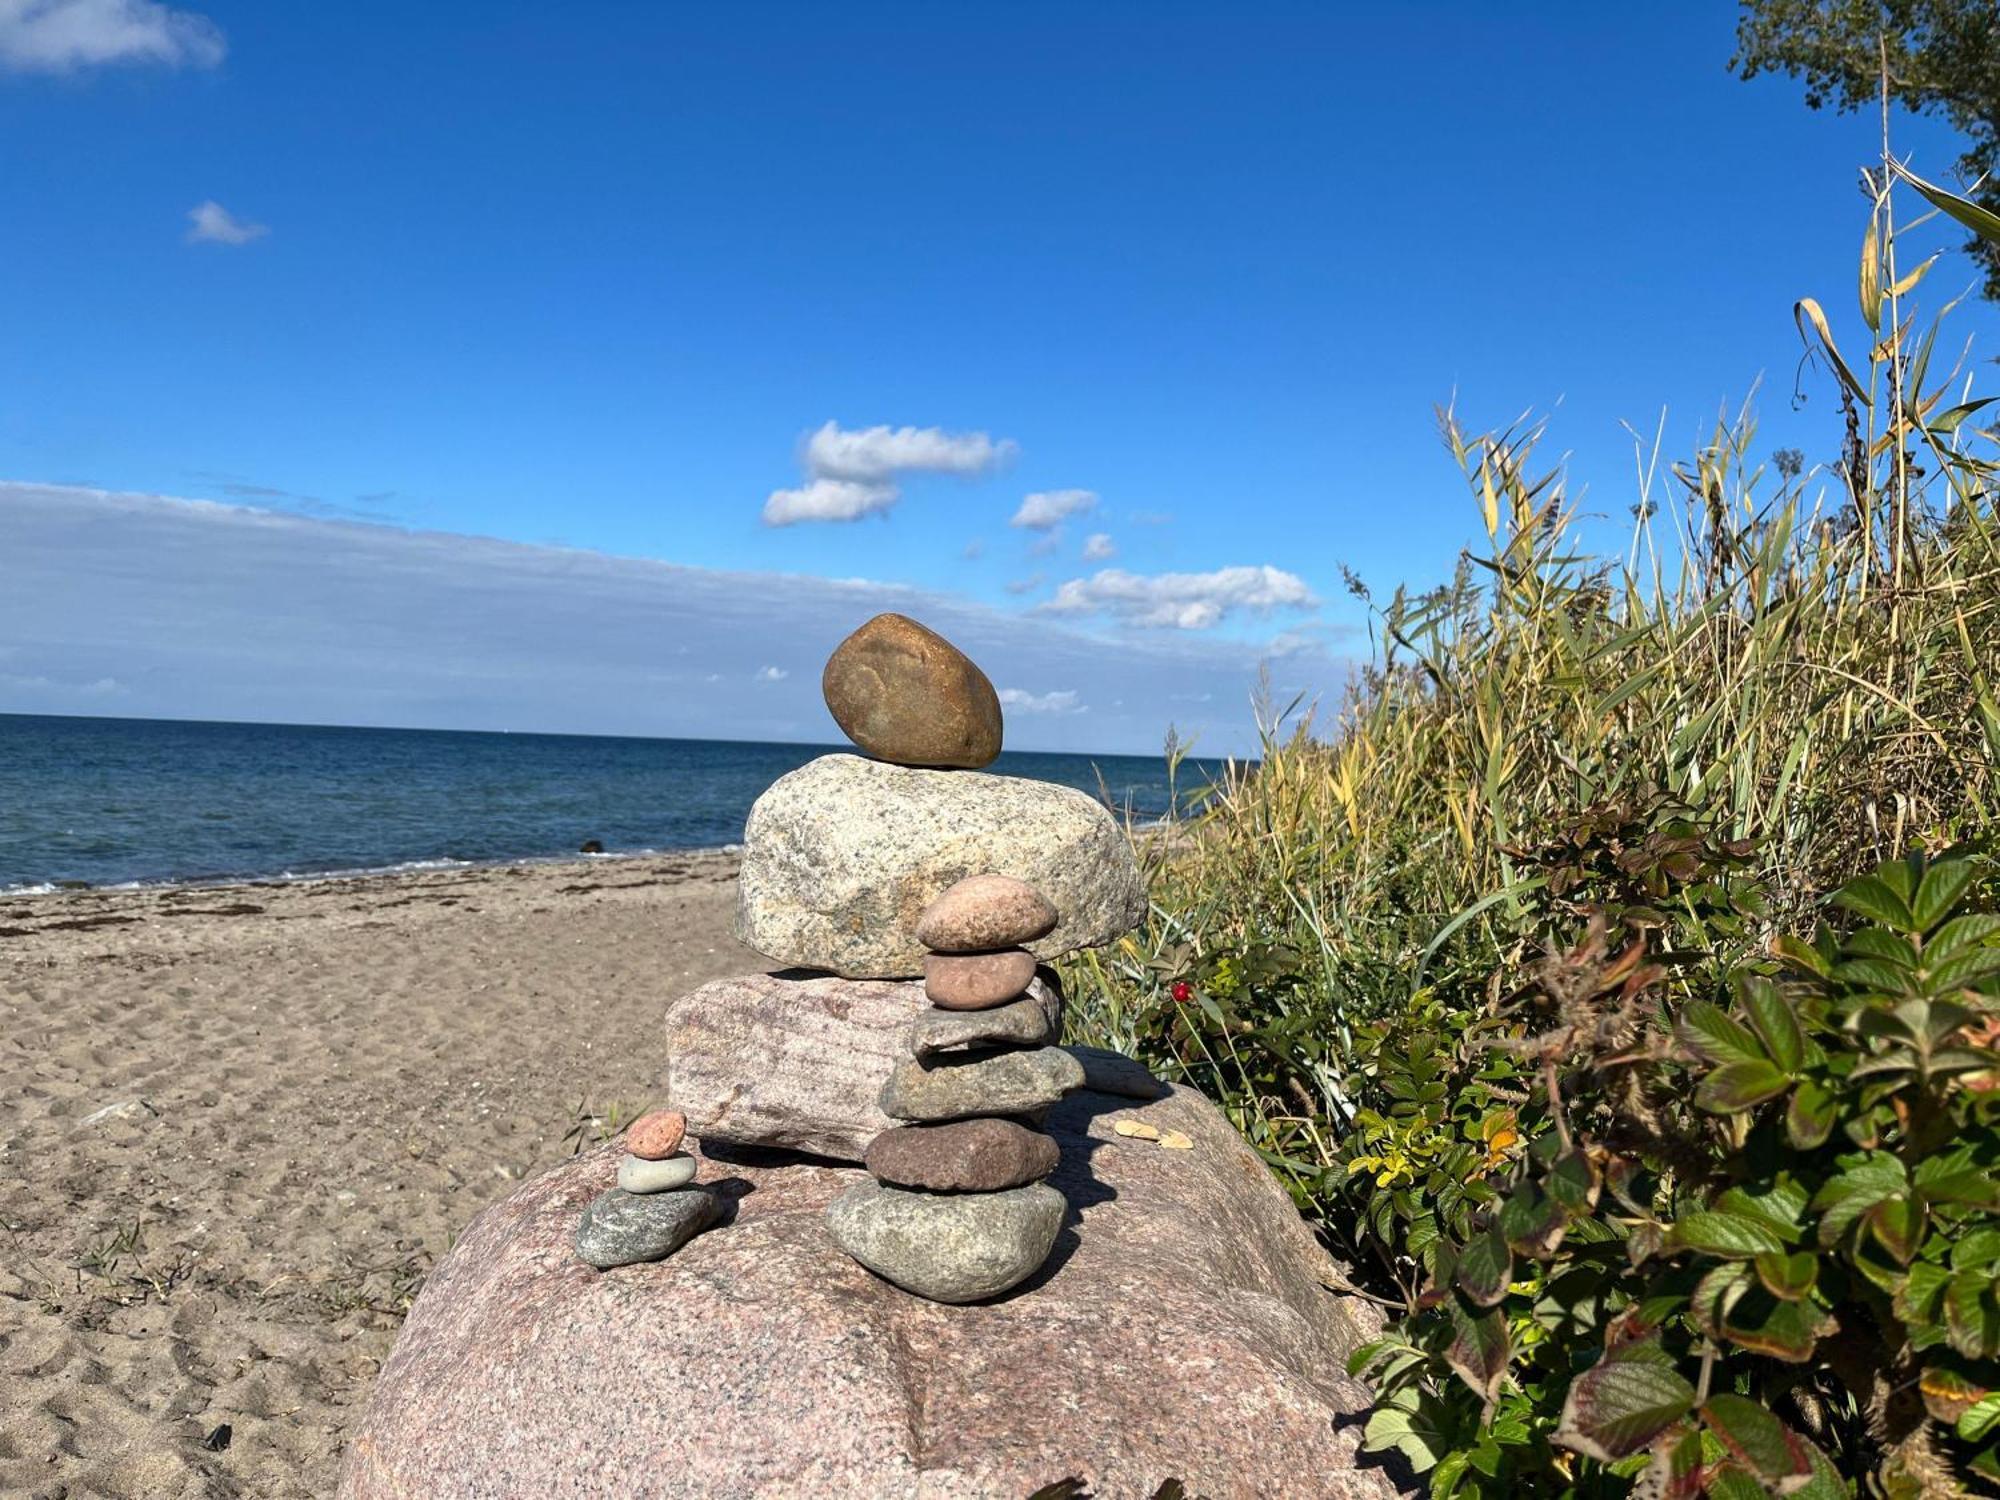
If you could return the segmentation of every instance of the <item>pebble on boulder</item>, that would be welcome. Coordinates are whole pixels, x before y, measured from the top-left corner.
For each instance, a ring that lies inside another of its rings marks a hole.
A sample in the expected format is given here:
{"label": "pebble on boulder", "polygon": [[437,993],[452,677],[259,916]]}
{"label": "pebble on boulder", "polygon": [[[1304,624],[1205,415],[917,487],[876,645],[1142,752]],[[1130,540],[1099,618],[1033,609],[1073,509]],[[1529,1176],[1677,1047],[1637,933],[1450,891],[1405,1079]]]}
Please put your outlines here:
{"label": "pebble on boulder", "polygon": [[576,1255],[600,1270],[666,1258],[718,1220],[721,1212],[721,1199],[701,1188],[636,1195],[613,1188],[598,1195],[584,1211],[575,1239]]}
{"label": "pebble on boulder", "polygon": [[880,1134],[869,1146],[863,1162],[874,1178],[895,1186],[938,1192],[995,1192],[1039,1181],[1055,1170],[1060,1156],[1053,1137],[1004,1118],[982,1117],[952,1123],[901,1126]]}
{"label": "pebble on boulder", "polygon": [[823,670],[822,689],[826,704],[843,733],[872,757],[905,766],[976,769],[990,763],[1000,752],[1003,734],[1001,706],[990,681],[968,657],[937,633],[901,614],[883,613],[866,622],[835,649]]}
{"label": "pebble on boulder", "polygon": [[1066,1200],[1057,1189],[1040,1183],[999,1192],[952,1195],[916,1194],[868,1180],[848,1190],[829,1207],[827,1218],[835,1242],[863,1266],[908,1291],[937,1302],[960,1304],[996,1297],[1030,1277],[1048,1257],[1065,1214]]}
{"label": "pebble on boulder", "polygon": [[925,947],[939,953],[969,953],[1024,945],[1047,935],[1056,926],[1060,916],[1053,904],[1034,887],[1014,877],[998,874],[970,875],[947,889],[921,914],[916,929],[917,938]]}
{"label": "pebble on boulder", "polygon": [[1084,1068],[1061,1048],[1047,1047],[1027,1050],[978,1050],[959,1056],[926,1060],[905,1059],[897,1064],[881,1090],[880,1110],[893,1119],[916,1122],[936,1122],[985,1115],[1020,1114],[1055,1105],[1065,1093],[1084,1083]]}
{"label": "pebble on boulder", "polygon": [[685,1187],[693,1181],[697,1173],[698,1164],[691,1156],[679,1155],[663,1159],[649,1159],[629,1154],[620,1161],[617,1179],[617,1187],[626,1193],[643,1194],[671,1191]]}
{"label": "pebble on boulder", "polygon": [[622,1144],[632,1156],[648,1160],[661,1160],[672,1156],[681,1146],[686,1130],[686,1116],[679,1110],[656,1110],[641,1116],[627,1130]]}
{"label": "pebble on boulder", "polygon": [[1023,994],[1036,973],[1036,957],[1026,949],[1018,948],[975,954],[928,954],[923,961],[925,992],[934,1005],[953,1010],[980,1010],[1003,1004]]}
{"label": "pebble on boulder", "polygon": [[954,1011],[934,1007],[918,1017],[910,1028],[910,1051],[920,1059],[953,1049],[982,1044],[1041,1045],[1054,1039],[1056,1027],[1049,1008],[1030,986],[1030,993],[998,1007],[972,1011]]}

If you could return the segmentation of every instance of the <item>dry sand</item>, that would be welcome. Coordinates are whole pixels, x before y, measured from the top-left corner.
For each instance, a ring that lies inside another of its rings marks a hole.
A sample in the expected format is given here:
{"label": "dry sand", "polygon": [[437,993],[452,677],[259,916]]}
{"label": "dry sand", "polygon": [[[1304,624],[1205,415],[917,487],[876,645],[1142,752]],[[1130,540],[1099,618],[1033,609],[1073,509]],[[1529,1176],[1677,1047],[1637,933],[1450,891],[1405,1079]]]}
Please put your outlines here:
{"label": "dry sand", "polygon": [[285,884],[0,898],[0,1496],[145,1499],[331,1496],[343,1447],[405,1311],[429,1268],[474,1215],[510,1189],[657,1096],[661,1049],[651,1040],[668,999],[710,978],[769,967],[728,937],[736,864],[723,855],[608,860]]}

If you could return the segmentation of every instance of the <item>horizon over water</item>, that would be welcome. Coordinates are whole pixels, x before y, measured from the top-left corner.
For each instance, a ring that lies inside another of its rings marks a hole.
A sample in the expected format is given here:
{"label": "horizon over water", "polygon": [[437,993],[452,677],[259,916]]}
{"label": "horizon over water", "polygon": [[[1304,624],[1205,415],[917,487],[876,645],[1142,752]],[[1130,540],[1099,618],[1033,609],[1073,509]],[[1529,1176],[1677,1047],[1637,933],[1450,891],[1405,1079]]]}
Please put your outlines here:
{"label": "horizon over water", "polygon": [[[608,855],[724,848],[739,843],[751,802],[777,778],[826,753],[861,753],[849,745],[512,732],[0,714],[0,892],[30,893],[82,882],[93,886],[217,882],[576,857],[584,840],[600,841]],[[1143,821],[1166,815],[1169,797],[1166,757],[1007,751],[991,770],[1074,786]],[[1208,785],[1223,761],[1184,759],[1176,787],[1182,799]]]}

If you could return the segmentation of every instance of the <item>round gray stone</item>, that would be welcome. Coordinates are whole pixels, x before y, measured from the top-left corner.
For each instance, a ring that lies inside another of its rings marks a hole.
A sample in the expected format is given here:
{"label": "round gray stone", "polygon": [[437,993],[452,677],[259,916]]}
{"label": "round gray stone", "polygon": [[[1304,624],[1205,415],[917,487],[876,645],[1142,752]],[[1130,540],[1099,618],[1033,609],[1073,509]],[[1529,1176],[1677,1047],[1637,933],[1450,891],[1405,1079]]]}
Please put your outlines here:
{"label": "round gray stone", "polygon": [[827,1217],[833,1238],[847,1254],[876,1274],[917,1295],[942,1303],[968,1303],[996,1296],[1028,1278],[1049,1257],[1067,1206],[1061,1192],[1042,1183],[1001,1192],[947,1195],[908,1192],[869,1181],[854,1186],[829,1206]]}
{"label": "round gray stone", "polygon": [[717,1220],[721,1212],[721,1200],[705,1189],[692,1188],[671,1192],[633,1194],[614,1188],[599,1194],[585,1209],[574,1240],[577,1256],[600,1270],[666,1258]]}
{"label": "round gray stone", "polygon": [[691,1157],[682,1153],[656,1160],[642,1158],[628,1154],[621,1160],[616,1184],[620,1190],[633,1194],[647,1194],[675,1190],[686,1186],[695,1179],[698,1163]]}
{"label": "round gray stone", "polygon": [[962,1054],[901,1061],[881,1089],[880,1110],[893,1119],[921,1122],[950,1120],[985,1115],[1023,1114],[1055,1104],[1067,1092],[1084,1084],[1082,1065],[1061,1048],[979,1049]]}

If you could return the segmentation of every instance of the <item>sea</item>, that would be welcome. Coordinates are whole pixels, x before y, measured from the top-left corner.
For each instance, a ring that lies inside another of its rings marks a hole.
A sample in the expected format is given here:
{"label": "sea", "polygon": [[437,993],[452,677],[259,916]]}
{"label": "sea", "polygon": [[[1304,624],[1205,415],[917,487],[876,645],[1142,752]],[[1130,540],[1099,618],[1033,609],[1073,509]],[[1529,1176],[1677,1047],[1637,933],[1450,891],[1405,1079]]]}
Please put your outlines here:
{"label": "sea", "polygon": [[[750,805],[775,779],[840,746],[723,741],[0,714],[0,892],[279,879],[575,857],[592,840],[608,855],[729,848],[740,840]],[[1080,755],[1009,751],[990,770],[1074,786],[1139,822],[1159,820],[1219,776],[1220,762],[1183,760],[1170,789],[1168,764],[1162,756]]]}

